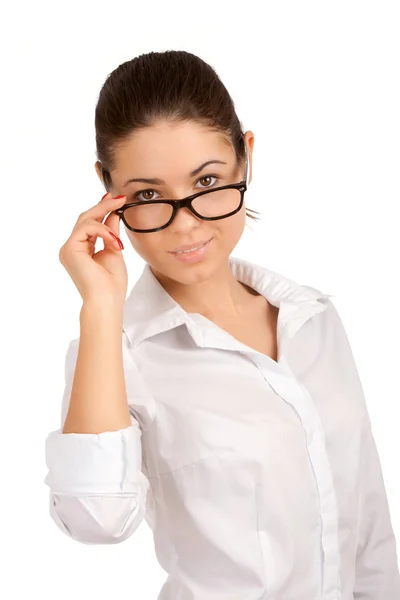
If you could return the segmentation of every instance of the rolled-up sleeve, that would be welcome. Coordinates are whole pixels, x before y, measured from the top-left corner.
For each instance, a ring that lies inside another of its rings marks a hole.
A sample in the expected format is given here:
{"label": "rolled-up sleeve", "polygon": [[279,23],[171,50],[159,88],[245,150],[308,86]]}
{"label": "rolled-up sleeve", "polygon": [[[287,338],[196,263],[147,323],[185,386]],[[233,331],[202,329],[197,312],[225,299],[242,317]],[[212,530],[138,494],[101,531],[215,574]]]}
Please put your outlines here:
{"label": "rolled-up sleeve", "polygon": [[65,358],[65,384],[62,402],[61,429],[50,432],[45,441],[45,454],[48,471],[44,481],[49,487],[50,515],[58,527],[67,535],[77,541],[88,544],[109,544],[123,542],[135,531],[144,518],[146,509],[146,497],[150,487],[148,480],[142,471],[142,453],[141,440],[143,428],[150,424],[155,414],[153,399],[148,394],[130,354],[126,338],[123,333],[123,354],[126,389],[131,413],[131,426],[120,430],[96,434],[88,433],[63,433],[63,427],[68,409],[79,346],[79,338],[71,341]]}

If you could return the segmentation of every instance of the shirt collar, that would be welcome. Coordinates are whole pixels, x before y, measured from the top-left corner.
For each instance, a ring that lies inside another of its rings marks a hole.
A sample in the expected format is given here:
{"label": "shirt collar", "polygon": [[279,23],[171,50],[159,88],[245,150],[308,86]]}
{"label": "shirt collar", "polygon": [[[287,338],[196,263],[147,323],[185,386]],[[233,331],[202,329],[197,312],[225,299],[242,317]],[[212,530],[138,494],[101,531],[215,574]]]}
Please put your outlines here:
{"label": "shirt collar", "polygon": [[[134,286],[125,302],[123,328],[132,345],[136,346],[145,339],[184,324],[190,329],[194,324],[194,319],[167,292],[162,286],[152,272],[149,264],[145,263],[142,273]],[[313,287],[299,284],[275,272],[246,260],[230,256],[229,261],[232,272],[236,279],[260,293],[273,305],[280,307],[280,323],[300,308],[305,308],[316,313],[324,309],[319,300],[334,296],[330,294],[325,294]]]}

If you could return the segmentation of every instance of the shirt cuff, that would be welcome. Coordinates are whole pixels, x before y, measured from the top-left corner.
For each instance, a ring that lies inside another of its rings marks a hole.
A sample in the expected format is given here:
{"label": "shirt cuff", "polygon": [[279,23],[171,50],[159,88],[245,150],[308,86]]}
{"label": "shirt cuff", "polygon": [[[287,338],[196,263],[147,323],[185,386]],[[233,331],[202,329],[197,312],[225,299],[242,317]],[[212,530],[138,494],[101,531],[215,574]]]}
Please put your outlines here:
{"label": "shirt cuff", "polygon": [[45,451],[48,473],[44,481],[51,489],[53,493],[77,496],[82,495],[88,495],[121,494],[134,495],[139,493],[141,484],[140,473],[142,456],[141,443],[141,432],[138,425],[134,424],[121,430],[96,434],[86,433],[63,433],[61,429],[51,432],[47,437],[45,443]]}

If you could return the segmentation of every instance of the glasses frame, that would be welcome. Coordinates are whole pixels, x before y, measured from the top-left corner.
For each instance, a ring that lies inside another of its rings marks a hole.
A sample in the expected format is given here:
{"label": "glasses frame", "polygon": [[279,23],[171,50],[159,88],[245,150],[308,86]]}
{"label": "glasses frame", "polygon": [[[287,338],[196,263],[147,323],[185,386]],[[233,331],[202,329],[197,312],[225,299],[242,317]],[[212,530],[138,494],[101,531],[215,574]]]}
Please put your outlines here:
{"label": "glasses frame", "polygon": [[[188,208],[194,215],[203,220],[209,221],[218,220],[230,217],[240,211],[244,202],[244,195],[248,186],[248,160],[247,147],[245,142],[245,164],[244,179],[240,182],[206,190],[193,194],[182,199],[176,199],[140,201],[126,204],[122,207],[113,211],[120,217],[127,228],[132,231],[138,233],[150,233],[160,231],[168,227],[173,221],[179,209],[184,208]],[[240,191],[241,197],[238,208],[225,215],[216,217],[205,217],[201,215],[193,208],[192,203],[195,199],[203,195],[219,191],[225,189],[236,189]],[[165,225],[157,228],[143,230],[131,227],[127,222],[124,215],[125,210],[131,207],[147,204],[161,204],[169,204],[173,210],[171,217]]]}

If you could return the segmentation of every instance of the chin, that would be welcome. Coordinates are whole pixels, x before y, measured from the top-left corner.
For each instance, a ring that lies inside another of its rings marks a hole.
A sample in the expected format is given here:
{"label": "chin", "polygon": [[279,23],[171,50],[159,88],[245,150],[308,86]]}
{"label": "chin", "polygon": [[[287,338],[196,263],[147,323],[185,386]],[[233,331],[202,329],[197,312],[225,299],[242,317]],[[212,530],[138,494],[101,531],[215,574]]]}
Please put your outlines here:
{"label": "chin", "polygon": [[229,255],[217,259],[214,257],[210,259],[191,264],[185,264],[175,260],[172,256],[172,261],[168,261],[168,265],[164,265],[158,269],[161,272],[170,279],[185,285],[190,285],[203,282],[212,277],[229,261]]}
{"label": "chin", "polygon": [[171,271],[171,275],[169,277],[182,284],[186,285],[190,285],[204,281],[210,278],[215,270],[215,265],[209,264],[202,264],[199,263],[191,265],[179,265]]}

